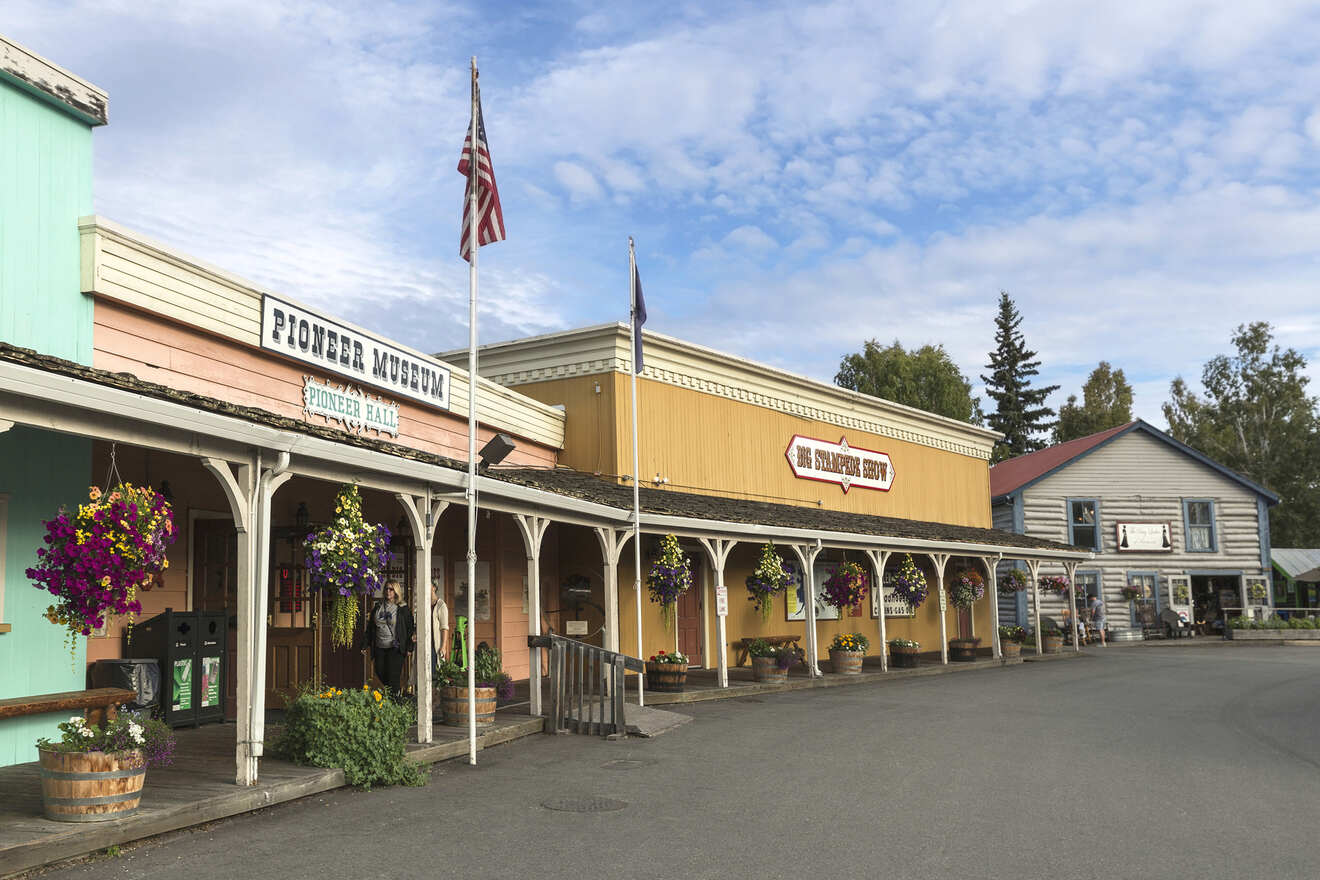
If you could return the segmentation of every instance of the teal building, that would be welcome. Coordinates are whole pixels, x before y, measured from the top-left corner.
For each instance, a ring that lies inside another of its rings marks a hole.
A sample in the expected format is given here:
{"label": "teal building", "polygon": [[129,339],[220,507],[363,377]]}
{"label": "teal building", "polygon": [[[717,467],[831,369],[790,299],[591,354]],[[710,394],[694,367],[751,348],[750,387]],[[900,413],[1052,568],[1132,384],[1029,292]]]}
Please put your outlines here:
{"label": "teal building", "polygon": [[[92,213],[92,130],[107,122],[107,101],[103,91],[0,35],[0,341],[90,365],[92,359],[93,303],[81,290],[78,218]],[[12,424],[0,410],[0,700],[79,690],[85,687],[85,639],[79,638],[71,657],[61,629],[42,618],[53,597],[34,588],[25,576],[44,535],[43,520],[51,518],[61,505],[72,506],[85,499],[90,481],[91,440]],[[69,713],[0,719],[0,765],[36,760],[35,739],[55,733],[55,725]]]}

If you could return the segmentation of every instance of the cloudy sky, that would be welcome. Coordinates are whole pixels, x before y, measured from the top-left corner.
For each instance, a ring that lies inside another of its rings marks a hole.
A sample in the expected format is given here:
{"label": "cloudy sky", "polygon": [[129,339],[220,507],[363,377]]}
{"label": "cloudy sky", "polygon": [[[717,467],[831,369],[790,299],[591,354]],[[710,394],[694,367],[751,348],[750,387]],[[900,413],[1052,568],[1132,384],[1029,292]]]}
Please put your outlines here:
{"label": "cloudy sky", "polygon": [[1075,392],[1101,358],[1124,370],[1137,389],[1136,414],[1158,424],[1173,375],[1194,379],[1240,323],[1266,319],[1320,371],[1320,12],[1315,3],[1166,0],[1124,2],[738,3],[415,2],[303,0],[5,0],[4,34],[109,91],[111,125],[96,132],[96,211],[221,267],[427,351],[466,345],[466,266],[456,254],[463,181],[454,168],[468,118],[468,56],[479,56],[484,110],[510,240],[481,250],[483,342],[627,318],[627,235],[635,235],[652,328],[829,381],[841,358],[869,339],[943,343],[976,386],[992,341],[997,292],[1009,290],[1025,316],[1023,331],[1043,360],[1041,380]]}

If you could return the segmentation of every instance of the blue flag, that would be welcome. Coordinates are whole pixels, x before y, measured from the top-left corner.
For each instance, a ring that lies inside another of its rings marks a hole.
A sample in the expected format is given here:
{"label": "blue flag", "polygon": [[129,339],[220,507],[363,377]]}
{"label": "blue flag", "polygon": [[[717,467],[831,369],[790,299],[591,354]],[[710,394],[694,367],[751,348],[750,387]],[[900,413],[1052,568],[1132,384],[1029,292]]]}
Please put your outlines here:
{"label": "blue flag", "polygon": [[643,367],[643,354],[642,327],[648,318],[639,274],[634,262],[634,275],[633,282],[635,293],[635,299],[633,311],[634,351],[633,369],[635,373],[639,374]]}

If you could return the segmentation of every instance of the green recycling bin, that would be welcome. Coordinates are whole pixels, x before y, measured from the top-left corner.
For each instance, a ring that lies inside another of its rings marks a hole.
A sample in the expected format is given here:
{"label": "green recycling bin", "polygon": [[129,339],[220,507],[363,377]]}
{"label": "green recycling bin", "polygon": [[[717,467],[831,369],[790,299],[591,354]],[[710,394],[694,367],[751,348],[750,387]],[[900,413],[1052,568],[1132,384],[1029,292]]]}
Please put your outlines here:
{"label": "green recycling bin", "polygon": [[222,612],[178,612],[168,609],[133,628],[131,650],[136,654],[158,659],[161,676],[161,711],[163,720],[172,727],[190,726],[223,720],[226,664],[226,619]]}

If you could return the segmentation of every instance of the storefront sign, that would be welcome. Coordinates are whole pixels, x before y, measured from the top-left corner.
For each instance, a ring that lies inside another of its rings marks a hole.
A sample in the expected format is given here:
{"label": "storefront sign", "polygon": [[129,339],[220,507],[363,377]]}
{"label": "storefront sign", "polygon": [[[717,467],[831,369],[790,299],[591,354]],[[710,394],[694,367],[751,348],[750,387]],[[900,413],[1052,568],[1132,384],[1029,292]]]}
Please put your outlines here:
{"label": "storefront sign", "polygon": [[888,492],[895,478],[893,466],[888,454],[850,446],[844,436],[838,443],[795,435],[784,453],[796,478],[839,484],[845,493],[854,486]]}
{"label": "storefront sign", "polygon": [[399,432],[399,408],[396,404],[366,395],[356,389],[332,385],[318,380],[310,376],[305,376],[304,407],[308,416],[317,415],[341,422],[347,430],[357,433],[367,429],[397,437]]}
{"label": "storefront sign", "polygon": [[1173,553],[1170,538],[1170,525],[1166,522],[1118,522],[1115,526],[1116,545],[1119,552],[1160,552]]}
{"label": "storefront sign", "polygon": [[915,617],[915,611],[908,602],[898,597],[893,587],[884,586],[882,591],[871,590],[871,617],[878,617],[881,599],[880,593],[883,592],[884,617]]}
{"label": "storefront sign", "polygon": [[377,387],[441,409],[449,409],[450,371],[446,365],[434,359],[409,352],[369,335],[269,295],[263,295],[262,347],[316,366],[354,381]]}

